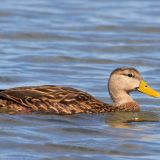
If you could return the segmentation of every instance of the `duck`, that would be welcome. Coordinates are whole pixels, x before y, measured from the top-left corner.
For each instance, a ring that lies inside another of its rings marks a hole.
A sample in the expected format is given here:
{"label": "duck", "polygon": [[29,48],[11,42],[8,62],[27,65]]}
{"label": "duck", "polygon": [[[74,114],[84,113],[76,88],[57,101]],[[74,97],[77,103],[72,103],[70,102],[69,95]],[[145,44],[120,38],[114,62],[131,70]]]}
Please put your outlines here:
{"label": "duck", "polygon": [[77,89],[65,86],[46,85],[38,86],[32,86],[18,87],[7,89],[0,90],[0,112],[11,114],[40,113],[46,113],[51,114],[64,115],[82,113],[92,113],[115,112],[139,112],[140,108],[139,104],[130,96],[130,93],[134,91],[138,91],[147,95],[154,97],[160,98],[160,93],[149,86],[144,80],[141,75],[139,71],[134,68],[128,68],[125,67],[121,68],[117,68],[113,71],[111,73],[109,77],[108,84],[108,88],[109,94],[112,100],[112,105],[101,101],[90,94],[84,91]]}

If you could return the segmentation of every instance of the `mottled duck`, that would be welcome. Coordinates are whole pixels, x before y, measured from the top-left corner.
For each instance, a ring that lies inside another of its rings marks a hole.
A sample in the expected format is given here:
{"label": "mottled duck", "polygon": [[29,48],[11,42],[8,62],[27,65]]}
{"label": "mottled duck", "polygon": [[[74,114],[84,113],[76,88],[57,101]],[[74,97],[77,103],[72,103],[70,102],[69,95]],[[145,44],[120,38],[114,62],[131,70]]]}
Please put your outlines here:
{"label": "mottled duck", "polygon": [[136,112],[141,110],[137,102],[132,99],[129,93],[133,91],[138,91],[154,97],[160,97],[160,93],[152,89],[143,79],[140,74],[136,69],[132,68],[116,68],[110,75],[108,83],[108,90],[114,104],[107,104],[99,100],[87,93],[83,91],[76,89],[68,87],[51,85],[35,86],[20,87],[2,90],[0,90],[0,112],[11,113],[9,114],[24,113],[29,113],[36,112],[54,114],[59,114],[64,115],[64,114],[87,113],[91,113],[112,112],[121,111],[132,112]]}

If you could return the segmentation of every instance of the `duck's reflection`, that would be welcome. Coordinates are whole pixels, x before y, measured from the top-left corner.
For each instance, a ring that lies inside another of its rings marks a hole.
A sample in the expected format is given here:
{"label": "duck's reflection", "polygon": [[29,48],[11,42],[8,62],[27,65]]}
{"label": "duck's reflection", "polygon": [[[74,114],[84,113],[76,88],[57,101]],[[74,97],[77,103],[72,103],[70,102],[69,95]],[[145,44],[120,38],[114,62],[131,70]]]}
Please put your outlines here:
{"label": "duck's reflection", "polygon": [[113,127],[120,128],[126,128],[131,127],[135,125],[137,124],[135,123],[142,122],[160,122],[160,114],[156,113],[157,112],[144,111],[142,112],[123,112],[107,113],[105,115],[107,125],[108,124]]}

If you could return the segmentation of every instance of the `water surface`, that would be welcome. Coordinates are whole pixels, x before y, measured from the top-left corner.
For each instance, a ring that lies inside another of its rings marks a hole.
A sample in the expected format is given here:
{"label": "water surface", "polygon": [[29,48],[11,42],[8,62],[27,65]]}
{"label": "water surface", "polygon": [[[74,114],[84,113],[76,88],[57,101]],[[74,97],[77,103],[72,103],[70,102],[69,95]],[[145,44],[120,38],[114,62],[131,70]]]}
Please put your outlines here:
{"label": "water surface", "polygon": [[[17,86],[51,84],[70,86],[89,92],[101,100],[111,104],[111,101],[107,89],[107,80],[111,71],[117,67],[125,66],[136,67],[142,74],[145,80],[154,88],[160,91],[160,57],[159,53],[160,49],[160,21],[159,17],[160,13],[160,1],[143,0],[139,1],[115,0],[109,1],[103,0],[99,1],[93,0],[73,0],[67,1],[63,0],[55,1],[46,0],[18,1],[2,0],[0,7],[0,22],[1,26],[0,33],[0,78],[1,88],[8,88]],[[160,100],[145,96],[139,93],[133,93],[132,96],[141,104],[142,112],[138,113],[115,113],[93,114],[84,114],[68,116],[46,115],[14,115],[0,114],[0,159],[31,160],[39,159],[48,160],[52,159],[56,160],[77,160],[84,159],[88,160],[107,159],[137,159],[158,160],[160,156],[160,134]]]}

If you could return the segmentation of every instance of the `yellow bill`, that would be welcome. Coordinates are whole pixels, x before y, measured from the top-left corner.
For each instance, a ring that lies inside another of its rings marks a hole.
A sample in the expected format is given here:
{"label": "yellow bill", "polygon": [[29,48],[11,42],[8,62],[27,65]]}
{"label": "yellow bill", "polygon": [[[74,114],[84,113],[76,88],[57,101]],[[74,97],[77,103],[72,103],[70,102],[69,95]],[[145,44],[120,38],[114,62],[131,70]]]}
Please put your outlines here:
{"label": "yellow bill", "polygon": [[138,88],[137,87],[138,91],[139,91],[143,93],[153,97],[157,97],[158,98],[159,97],[160,99],[160,93],[153,89],[143,80],[140,82],[140,84]]}

